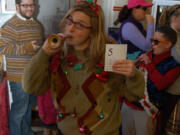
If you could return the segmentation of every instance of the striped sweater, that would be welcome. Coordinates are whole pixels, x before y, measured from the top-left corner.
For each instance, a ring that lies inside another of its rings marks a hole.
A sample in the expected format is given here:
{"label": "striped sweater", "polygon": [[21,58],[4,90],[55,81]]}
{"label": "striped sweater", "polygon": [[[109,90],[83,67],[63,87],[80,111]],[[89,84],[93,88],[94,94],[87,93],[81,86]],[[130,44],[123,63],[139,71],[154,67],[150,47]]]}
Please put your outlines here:
{"label": "striped sweater", "polygon": [[11,81],[17,82],[21,82],[21,77],[24,71],[24,68],[26,64],[30,61],[31,61],[32,57],[36,52],[33,49],[33,47],[31,41],[37,41],[37,43],[35,44],[42,45],[43,37],[43,30],[41,25],[35,20],[23,20],[16,16],[18,15],[15,15],[3,25],[0,31],[0,54],[2,54],[6,55],[6,57],[7,79]]}

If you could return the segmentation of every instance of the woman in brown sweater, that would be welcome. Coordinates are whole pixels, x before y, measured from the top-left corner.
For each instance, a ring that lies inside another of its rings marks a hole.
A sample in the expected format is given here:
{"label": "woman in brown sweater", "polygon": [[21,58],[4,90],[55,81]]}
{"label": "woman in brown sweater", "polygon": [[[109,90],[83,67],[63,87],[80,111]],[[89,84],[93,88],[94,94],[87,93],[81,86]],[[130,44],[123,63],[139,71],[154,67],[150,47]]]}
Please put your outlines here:
{"label": "woman in brown sweater", "polygon": [[[77,5],[69,11],[61,22],[61,26],[64,26],[64,34],[59,34],[54,37],[49,37],[44,44],[42,48],[25,69],[25,73],[23,79],[23,84],[25,91],[38,95],[42,95],[47,90],[51,87],[53,95],[54,103],[59,112],[57,122],[58,126],[64,135],[79,135],[83,134],[102,135],[119,135],[119,127],[121,123],[121,117],[118,102],[118,94],[120,93],[130,101],[136,101],[143,97],[145,84],[143,76],[139,71],[137,71],[132,61],[128,60],[117,60],[113,65],[113,72],[104,72],[104,64],[105,44],[112,42],[105,33],[104,26],[104,15],[100,6],[94,2],[89,2],[85,1]],[[59,46],[52,46],[58,44],[59,42]],[[53,45],[50,41],[54,41]]]}

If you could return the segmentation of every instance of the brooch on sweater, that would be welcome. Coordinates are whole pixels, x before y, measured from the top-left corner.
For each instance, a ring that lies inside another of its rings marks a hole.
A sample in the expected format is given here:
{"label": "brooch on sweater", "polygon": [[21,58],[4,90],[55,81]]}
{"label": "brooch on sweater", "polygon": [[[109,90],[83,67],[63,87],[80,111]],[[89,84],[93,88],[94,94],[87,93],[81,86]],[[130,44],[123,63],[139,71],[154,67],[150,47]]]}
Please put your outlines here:
{"label": "brooch on sweater", "polygon": [[103,82],[107,82],[109,78],[109,76],[108,72],[105,72],[104,69],[104,64],[97,64],[96,67],[96,74],[95,74],[97,78],[98,79]]}
{"label": "brooch on sweater", "polygon": [[[81,61],[83,60],[79,60],[75,55],[69,54],[67,56],[67,60],[68,66],[73,67],[73,69],[77,71],[82,69],[84,66],[84,62]],[[95,75],[97,79],[103,82],[107,82],[108,78],[108,73],[104,71],[104,64],[100,63],[99,62],[96,66],[96,71]]]}
{"label": "brooch on sweater", "polygon": [[[73,67],[74,70],[76,71],[80,70],[84,68],[84,64],[86,64],[81,60],[79,60],[76,56],[72,54],[68,54],[66,57],[66,59],[68,66]],[[104,64],[101,62],[100,62],[97,64],[96,65],[95,75],[97,79],[105,83],[106,82],[109,80],[109,76],[108,72],[105,72],[104,69]],[[59,52],[55,54],[52,58],[52,59],[49,69],[50,67],[50,70],[54,73],[58,70],[58,66],[59,67],[61,62],[60,61],[60,54]],[[63,72],[67,75],[69,73],[66,71]]]}
{"label": "brooch on sweater", "polygon": [[66,59],[68,66],[73,67],[74,70],[76,71],[81,70],[84,66],[84,62],[81,61],[83,60],[79,60],[75,55],[69,54],[68,54],[66,58]]}

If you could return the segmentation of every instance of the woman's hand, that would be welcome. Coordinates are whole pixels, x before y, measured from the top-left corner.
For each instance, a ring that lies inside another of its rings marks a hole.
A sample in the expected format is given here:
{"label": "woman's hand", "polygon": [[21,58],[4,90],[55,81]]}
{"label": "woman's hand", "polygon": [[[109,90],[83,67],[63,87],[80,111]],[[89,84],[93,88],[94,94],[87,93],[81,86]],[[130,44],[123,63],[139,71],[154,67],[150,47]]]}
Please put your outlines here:
{"label": "woman's hand", "polygon": [[146,20],[148,24],[151,24],[149,23],[154,24],[154,17],[151,15],[147,14],[146,16]]}
{"label": "woman's hand", "polygon": [[62,34],[56,34],[56,35],[52,37],[51,35],[48,37],[44,43],[42,48],[46,54],[51,56],[57,52],[59,52],[60,51],[63,44],[64,44],[64,40],[66,39],[66,35]]}
{"label": "woman's hand", "polygon": [[136,69],[135,65],[134,64],[131,60],[119,60],[115,62],[112,67],[114,72],[118,74],[121,74],[126,76],[129,77],[129,78],[134,76],[136,71],[135,69]]}
{"label": "woman's hand", "polygon": [[43,120],[45,119],[45,115],[39,115],[40,119]]}
{"label": "woman's hand", "polygon": [[41,48],[39,47],[41,46],[37,45],[37,41],[33,40],[34,41],[31,41],[32,46],[34,51],[37,51]]}

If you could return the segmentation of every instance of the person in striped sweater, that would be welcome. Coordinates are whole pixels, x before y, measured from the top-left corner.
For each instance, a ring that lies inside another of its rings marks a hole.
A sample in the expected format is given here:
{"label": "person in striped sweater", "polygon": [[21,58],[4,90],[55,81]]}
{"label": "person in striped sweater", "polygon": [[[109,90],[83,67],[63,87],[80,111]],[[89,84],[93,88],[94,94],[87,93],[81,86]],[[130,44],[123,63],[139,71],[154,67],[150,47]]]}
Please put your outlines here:
{"label": "person in striped sweater", "polygon": [[32,135],[34,134],[30,127],[31,121],[31,108],[35,105],[36,101],[36,97],[25,92],[22,87],[21,78],[24,72],[24,68],[29,61],[31,61],[33,55],[38,51],[40,47],[43,42],[43,29],[41,24],[35,19],[33,17],[35,10],[35,0],[16,0],[16,7],[17,13],[5,23],[2,27],[0,31],[0,54],[6,56],[7,79],[9,80],[10,88],[11,89],[13,102],[12,101],[9,119],[10,135]]}

